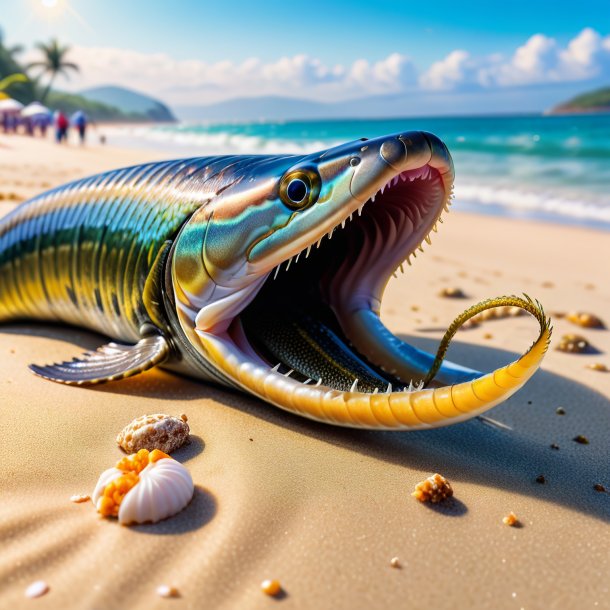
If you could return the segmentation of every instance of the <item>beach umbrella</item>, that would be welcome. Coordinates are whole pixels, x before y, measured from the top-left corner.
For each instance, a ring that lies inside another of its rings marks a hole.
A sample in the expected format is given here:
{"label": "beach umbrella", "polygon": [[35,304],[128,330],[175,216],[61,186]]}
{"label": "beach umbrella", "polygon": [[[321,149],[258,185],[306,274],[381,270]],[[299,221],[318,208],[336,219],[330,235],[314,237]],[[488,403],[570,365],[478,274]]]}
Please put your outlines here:
{"label": "beach umbrella", "polygon": [[51,114],[50,110],[39,102],[32,102],[21,110],[21,117],[30,117],[47,116]]}
{"label": "beach umbrella", "polygon": [[0,100],[0,112],[10,113],[19,112],[23,108],[23,104],[16,100],[12,98],[9,98]]}

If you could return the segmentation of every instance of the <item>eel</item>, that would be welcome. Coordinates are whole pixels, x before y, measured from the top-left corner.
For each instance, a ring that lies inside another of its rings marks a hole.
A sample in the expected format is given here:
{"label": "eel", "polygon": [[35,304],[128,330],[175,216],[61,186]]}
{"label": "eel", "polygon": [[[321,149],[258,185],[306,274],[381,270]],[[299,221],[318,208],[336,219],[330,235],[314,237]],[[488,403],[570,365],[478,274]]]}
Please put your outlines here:
{"label": "eel", "polygon": [[[391,429],[418,429],[450,425],[477,416],[513,395],[535,373],[548,347],[552,328],[539,303],[528,298],[504,297],[483,302],[463,314],[449,329],[435,357],[394,336],[380,319],[381,299],[389,278],[422,249],[452,201],[454,166],[446,145],[432,133],[412,131],[370,139],[364,138],[312,154],[199,157],[151,163],[106,172],[55,188],[21,204],[0,220],[0,322],[23,320],[53,321],[94,330],[112,341],[67,362],[29,366],[40,377],[69,385],[97,384],[134,375],[158,365],[179,373],[246,392],[283,409],[311,419],[342,426]],[[526,309],[540,322],[540,334],[528,351],[515,362],[486,374],[443,360],[450,337],[465,319],[486,308],[509,303]]]}

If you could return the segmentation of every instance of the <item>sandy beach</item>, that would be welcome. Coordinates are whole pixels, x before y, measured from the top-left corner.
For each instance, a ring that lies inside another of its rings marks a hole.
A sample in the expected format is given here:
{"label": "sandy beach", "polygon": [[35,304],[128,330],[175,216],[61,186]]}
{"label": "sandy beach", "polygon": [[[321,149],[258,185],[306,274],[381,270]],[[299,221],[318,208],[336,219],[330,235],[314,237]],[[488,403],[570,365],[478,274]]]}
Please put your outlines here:
{"label": "sandy beach", "polygon": [[[570,311],[592,312],[610,324],[607,232],[457,212],[450,213],[427,249],[404,274],[391,281],[384,299],[383,318],[392,331],[433,353],[448,324],[470,304],[491,296],[526,293],[540,300],[554,320],[553,343],[540,371],[519,393],[487,414],[506,427],[494,427],[476,420],[433,431],[398,433],[340,429],[298,418],[247,396],[155,370],[134,378],[93,388],[66,387],[32,376],[26,365],[69,359],[104,342],[104,338],[76,329],[27,323],[0,326],[3,465],[0,472],[0,607],[13,608],[151,609],[156,608],[435,608],[560,609],[609,608],[610,493],[593,489],[597,483],[610,490],[610,374],[589,369],[591,363],[610,365],[610,330],[579,328],[561,316]],[[197,489],[192,503],[178,516],[154,525],[127,527],[99,518],[91,503],[73,504],[69,496],[91,492],[100,473],[122,457],[114,437],[133,417],[158,412],[188,415],[193,441],[174,455],[190,470]],[[52,142],[0,135],[0,216],[32,195],[66,181],[110,168],[166,157],[162,151],[116,149],[112,145],[56,146]],[[516,358],[537,336],[537,322],[527,316],[488,321],[459,332],[449,352],[449,359],[487,372]],[[410,494],[416,484],[437,471],[454,485],[454,501],[434,507],[418,503]],[[598,353],[570,354],[555,350],[561,336],[569,332],[584,335]],[[286,594],[279,600],[263,595],[259,584],[266,578],[279,579]],[[36,579],[48,582],[51,591],[37,600],[25,599],[24,589]],[[155,589],[164,583],[178,588],[179,598],[160,599]],[[441,298],[437,293],[448,286],[462,289],[467,299]],[[522,527],[507,527],[501,519],[513,511]],[[574,442],[576,435],[585,435],[589,444]],[[389,565],[398,556],[401,568]]]}

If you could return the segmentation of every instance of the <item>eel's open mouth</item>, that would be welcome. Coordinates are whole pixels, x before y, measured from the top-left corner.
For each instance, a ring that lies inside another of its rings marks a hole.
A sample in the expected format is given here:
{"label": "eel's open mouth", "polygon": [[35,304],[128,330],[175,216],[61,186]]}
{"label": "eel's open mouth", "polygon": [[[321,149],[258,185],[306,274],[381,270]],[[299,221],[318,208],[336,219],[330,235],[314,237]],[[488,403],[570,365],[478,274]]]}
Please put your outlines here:
{"label": "eel's open mouth", "polygon": [[[429,133],[411,132],[406,135],[391,136],[353,150],[363,152],[362,172],[354,171],[344,204],[328,209],[321,222],[294,234],[299,244],[283,241],[283,260],[275,268],[268,266],[258,280],[210,310],[200,309],[195,330],[204,353],[222,379],[284,409],[312,419],[352,427],[408,429],[444,426],[477,416],[510,397],[535,373],[547,349],[552,328],[540,305],[527,297],[499,297],[481,302],[462,313],[450,326],[440,343],[436,357],[420,351],[392,334],[379,319],[382,293],[390,276],[421,247],[449,204],[453,183],[453,165],[445,145]],[[486,375],[443,360],[450,339],[462,323],[480,311],[501,305],[517,306],[530,312],[540,323],[540,335],[530,349],[517,360]],[[357,167],[360,159],[348,150],[347,164]],[[422,389],[434,379],[436,386]]]}
{"label": "eel's open mouth", "polygon": [[406,170],[395,175],[357,211],[346,218],[328,234],[293,258],[284,262],[272,272],[252,302],[234,321],[229,331],[231,338],[254,359],[303,383],[319,384],[335,390],[369,392],[386,391],[390,386],[398,390],[410,385],[411,380],[403,377],[393,368],[384,367],[381,360],[375,357],[379,347],[376,343],[390,340],[372,333],[364,336],[354,328],[349,319],[354,311],[364,308],[378,313],[382,291],[388,279],[419,246],[435,225],[448,200],[445,183],[438,170],[426,164],[418,169]]}

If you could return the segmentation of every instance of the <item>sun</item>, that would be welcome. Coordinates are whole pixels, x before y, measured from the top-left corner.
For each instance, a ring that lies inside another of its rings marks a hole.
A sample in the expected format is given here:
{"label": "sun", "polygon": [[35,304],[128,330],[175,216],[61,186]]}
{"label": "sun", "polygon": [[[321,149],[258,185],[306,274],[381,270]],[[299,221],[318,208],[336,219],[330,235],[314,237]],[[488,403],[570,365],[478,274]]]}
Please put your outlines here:
{"label": "sun", "polygon": [[56,7],[58,3],[58,0],[41,0],[41,2],[42,6],[46,8],[51,9]]}

